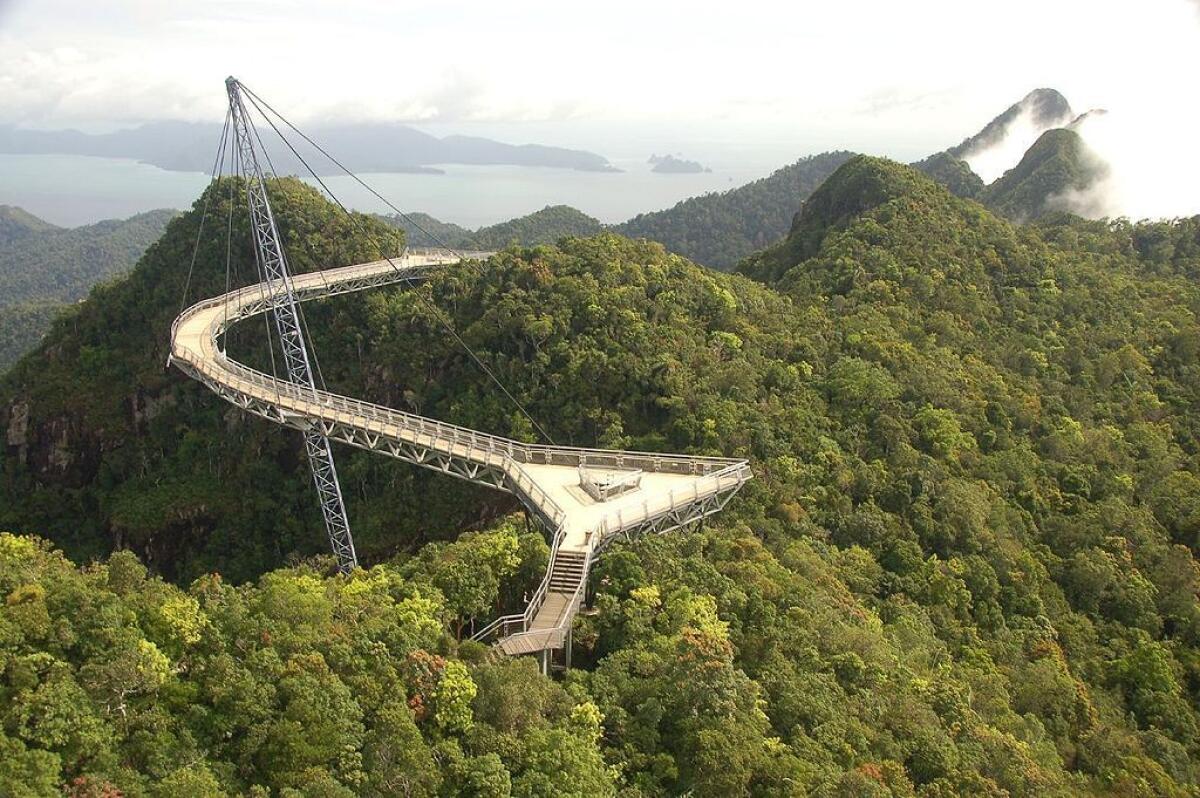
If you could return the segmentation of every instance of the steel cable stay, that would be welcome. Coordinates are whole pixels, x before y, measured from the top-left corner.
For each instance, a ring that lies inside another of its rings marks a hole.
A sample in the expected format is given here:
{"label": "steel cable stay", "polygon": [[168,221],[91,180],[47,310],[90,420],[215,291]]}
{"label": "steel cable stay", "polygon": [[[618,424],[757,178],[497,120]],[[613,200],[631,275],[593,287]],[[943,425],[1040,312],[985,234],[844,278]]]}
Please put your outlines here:
{"label": "steel cable stay", "polygon": [[[448,245],[444,240],[424,228],[408,214],[402,211],[343,164],[315,141],[297,127],[250,88],[241,83],[243,89],[266,120],[271,121],[263,109],[267,109],[273,114],[286,126],[299,136],[344,173],[411,225],[432,241],[437,247],[448,250],[451,254],[460,255],[458,248]],[[279,130],[275,128],[277,134],[283,137]],[[293,147],[292,152],[300,157]]]}
{"label": "steel cable stay", "polygon": [[211,199],[210,189],[215,184],[224,165],[224,160],[231,113],[227,110],[223,127],[213,165],[210,181],[205,193],[205,202],[203,207],[184,286],[181,299],[180,312],[184,311],[196,262]]}

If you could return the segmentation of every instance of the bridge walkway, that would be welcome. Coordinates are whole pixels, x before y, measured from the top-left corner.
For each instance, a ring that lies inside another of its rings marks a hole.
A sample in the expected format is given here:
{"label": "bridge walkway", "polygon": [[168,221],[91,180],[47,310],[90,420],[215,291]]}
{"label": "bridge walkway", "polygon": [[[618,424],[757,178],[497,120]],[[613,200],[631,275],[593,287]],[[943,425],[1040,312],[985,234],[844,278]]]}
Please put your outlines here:
{"label": "bridge walkway", "polygon": [[[543,582],[523,613],[498,619],[477,634],[478,639],[496,640],[501,651],[512,654],[562,649],[572,620],[582,600],[591,558],[616,537],[674,529],[720,510],[752,475],[745,460],[647,452],[637,452],[528,444],[278,379],[232,360],[222,348],[222,335],[233,323],[269,310],[281,299],[260,283],[197,303],[183,312],[173,323],[169,361],[234,405],[280,424],[303,430],[318,429],[329,438],[513,493],[552,534],[552,558]],[[454,253],[436,250],[410,250],[400,257],[292,276],[293,290],[300,302],[402,282],[418,282],[460,263],[463,257],[485,258],[492,253]],[[641,472],[637,487],[598,501],[580,486],[581,468],[604,469],[617,473]]]}

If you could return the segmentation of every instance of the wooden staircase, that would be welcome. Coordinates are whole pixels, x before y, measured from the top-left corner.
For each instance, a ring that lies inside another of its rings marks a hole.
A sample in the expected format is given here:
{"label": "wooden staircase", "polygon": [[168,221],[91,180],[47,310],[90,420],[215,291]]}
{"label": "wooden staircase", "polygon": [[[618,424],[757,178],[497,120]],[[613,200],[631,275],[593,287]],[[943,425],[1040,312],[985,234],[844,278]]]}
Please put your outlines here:
{"label": "wooden staircase", "polygon": [[587,552],[560,549],[557,553],[553,569],[550,578],[549,589],[550,593],[561,593],[569,596],[574,594],[584,576],[584,571],[586,566]]}
{"label": "wooden staircase", "polygon": [[540,606],[523,633],[504,638],[497,645],[497,649],[510,656],[524,654],[541,653],[570,646],[569,631],[571,622],[583,600],[584,584],[587,574],[589,552],[559,549],[556,553],[554,563],[546,584],[546,591]]}

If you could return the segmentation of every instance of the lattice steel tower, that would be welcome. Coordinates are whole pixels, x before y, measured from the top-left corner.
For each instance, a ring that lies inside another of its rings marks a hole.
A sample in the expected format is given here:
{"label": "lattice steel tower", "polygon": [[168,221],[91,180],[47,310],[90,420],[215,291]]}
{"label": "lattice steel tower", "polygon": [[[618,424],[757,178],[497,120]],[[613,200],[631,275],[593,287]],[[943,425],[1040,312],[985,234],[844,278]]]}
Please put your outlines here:
{"label": "lattice steel tower", "polygon": [[[269,287],[273,316],[289,381],[312,390],[315,401],[317,389],[290,274],[267,194],[265,178],[254,145],[256,133],[246,111],[239,82],[230,76],[226,82],[233,132],[245,173],[251,227],[257,252],[257,264],[261,280]],[[341,570],[345,573],[358,565],[330,443],[327,437],[315,426],[304,432],[306,450],[330,543]]]}

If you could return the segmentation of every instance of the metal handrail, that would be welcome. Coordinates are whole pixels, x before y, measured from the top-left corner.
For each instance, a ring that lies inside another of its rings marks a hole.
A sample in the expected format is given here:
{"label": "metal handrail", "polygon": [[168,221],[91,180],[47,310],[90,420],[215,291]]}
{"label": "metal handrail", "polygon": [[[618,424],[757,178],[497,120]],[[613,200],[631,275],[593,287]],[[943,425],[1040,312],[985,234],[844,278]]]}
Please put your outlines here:
{"label": "metal handrail", "polygon": [[[386,413],[393,424],[437,430],[438,435],[459,441],[466,435],[473,441],[486,441],[488,451],[505,450],[516,460],[533,464],[589,466],[616,468],[637,468],[651,472],[703,474],[743,461],[733,459],[670,453],[635,451],[618,451],[589,448],[526,443],[323,391],[316,393],[324,403],[371,417]],[[294,281],[298,298],[309,300],[330,295],[338,291],[338,285],[366,278],[375,266],[379,275],[396,280],[415,279],[443,264],[407,264],[402,268],[395,268],[389,261],[383,261],[297,275]],[[237,312],[215,320],[208,330],[215,344],[228,326],[249,316],[270,309],[271,304],[259,285],[253,285],[196,303],[174,320],[172,327],[172,357],[200,365],[193,359],[180,356],[174,346],[179,325],[187,318],[201,311],[224,304],[236,305]],[[216,348],[223,363],[244,378],[275,394],[292,393],[296,386],[251,369],[227,357],[217,342]],[[416,251],[411,251],[395,261],[414,256]],[[321,274],[319,282],[313,275]],[[218,376],[205,370],[212,378]]]}
{"label": "metal handrail", "polygon": [[576,588],[569,599],[559,620],[555,626],[533,630],[528,628],[531,618],[527,621],[522,631],[504,636],[506,640],[534,637],[548,637],[547,641],[556,644],[548,647],[560,647],[564,645],[567,630],[574,620],[578,606],[581,602],[589,575],[593,551],[589,548],[586,553],[582,575]]}
{"label": "metal handrail", "polygon": [[[729,488],[742,484],[751,478],[751,473],[748,463],[742,461],[696,480],[690,490],[680,493],[671,489],[664,498],[643,501],[641,507],[635,507],[633,514],[627,514],[622,508],[608,515],[602,521],[599,539],[601,542],[625,529],[636,527],[653,519],[666,514],[677,507],[693,503],[703,496],[709,496],[723,492]],[[615,531],[609,532],[609,520],[615,517],[617,522]]]}
{"label": "metal handrail", "polygon": [[544,603],[550,585],[561,544],[565,536],[565,529],[560,525],[556,531],[550,546],[551,551],[550,556],[543,578],[533,596],[527,602],[523,613],[505,615],[497,618],[482,629],[471,636],[472,640],[481,641],[487,639],[496,628],[510,625],[520,622],[520,632],[527,631]]}

